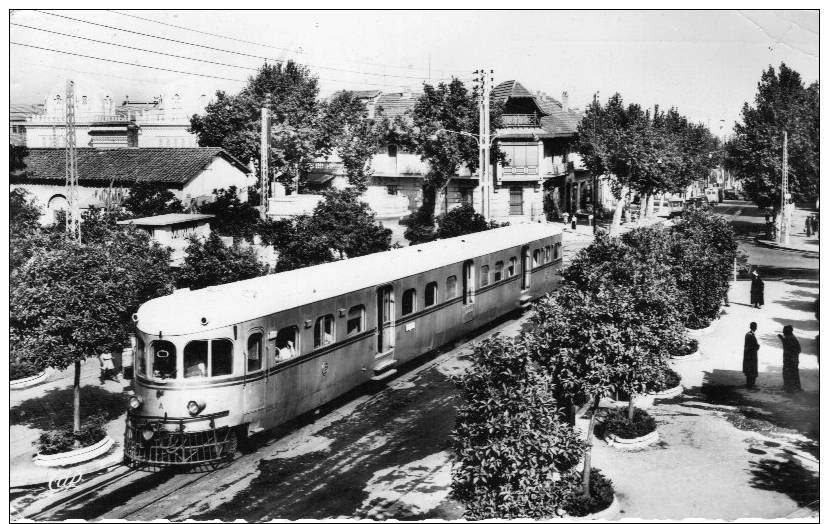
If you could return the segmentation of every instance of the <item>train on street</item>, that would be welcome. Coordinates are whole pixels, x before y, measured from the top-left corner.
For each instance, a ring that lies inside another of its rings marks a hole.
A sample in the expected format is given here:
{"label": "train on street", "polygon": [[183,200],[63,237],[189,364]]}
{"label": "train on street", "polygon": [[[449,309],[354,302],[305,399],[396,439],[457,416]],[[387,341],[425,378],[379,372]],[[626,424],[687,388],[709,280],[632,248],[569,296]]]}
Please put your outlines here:
{"label": "train on street", "polygon": [[556,289],[562,257],[562,228],[547,222],[515,225],[196,290],[185,289],[144,303],[135,314],[134,389],[127,414],[124,452],[126,462],[131,466],[214,465],[233,457],[239,440],[307,413],[366,382],[387,380],[404,363],[455,340]]}

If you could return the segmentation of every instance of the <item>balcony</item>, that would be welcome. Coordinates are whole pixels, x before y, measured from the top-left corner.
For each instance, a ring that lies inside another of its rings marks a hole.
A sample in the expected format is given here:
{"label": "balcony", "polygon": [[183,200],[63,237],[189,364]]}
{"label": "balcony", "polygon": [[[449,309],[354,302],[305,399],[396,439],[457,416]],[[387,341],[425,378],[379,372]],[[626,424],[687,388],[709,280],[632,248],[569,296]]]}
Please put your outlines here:
{"label": "balcony", "polygon": [[512,128],[531,127],[529,128],[539,127],[538,117],[534,114],[504,114],[502,117],[502,128]]}

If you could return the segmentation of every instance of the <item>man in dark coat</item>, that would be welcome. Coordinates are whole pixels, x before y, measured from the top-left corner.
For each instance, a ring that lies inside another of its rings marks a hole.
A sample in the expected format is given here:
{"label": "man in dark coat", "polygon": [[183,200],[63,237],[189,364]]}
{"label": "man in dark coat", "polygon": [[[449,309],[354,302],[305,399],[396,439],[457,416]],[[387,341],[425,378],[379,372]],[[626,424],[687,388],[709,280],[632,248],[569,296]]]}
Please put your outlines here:
{"label": "man in dark coat", "polygon": [[743,372],[746,377],[746,387],[749,389],[754,389],[755,382],[758,375],[758,365],[757,354],[759,349],[759,345],[756,338],[755,333],[757,326],[756,322],[750,322],[750,331],[746,333],[744,343]]}
{"label": "man in dark coat", "polygon": [[756,270],[752,274],[752,279],[750,291],[751,304],[756,308],[760,308],[764,303],[764,283],[760,277]]}
{"label": "man in dark coat", "polygon": [[788,392],[797,392],[802,391],[799,375],[799,356],[801,349],[799,342],[793,334],[793,326],[788,325],[783,328],[783,335],[777,334],[781,340],[783,345],[783,375],[784,389]]}

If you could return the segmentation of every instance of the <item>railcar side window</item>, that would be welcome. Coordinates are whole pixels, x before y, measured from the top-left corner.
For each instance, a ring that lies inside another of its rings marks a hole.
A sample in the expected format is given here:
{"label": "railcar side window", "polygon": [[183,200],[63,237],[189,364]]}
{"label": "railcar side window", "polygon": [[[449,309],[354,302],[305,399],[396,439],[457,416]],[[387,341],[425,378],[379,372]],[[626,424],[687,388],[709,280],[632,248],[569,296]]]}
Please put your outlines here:
{"label": "railcar side window", "polygon": [[551,260],[551,250],[550,246],[546,246],[548,247],[545,247],[545,262],[550,262]]}
{"label": "railcar side window", "polygon": [[489,285],[489,266],[487,265],[483,265],[480,270],[481,271],[480,278],[480,286],[483,287]]}
{"label": "railcar side window", "polygon": [[517,259],[516,257],[512,257],[509,259],[509,263],[507,271],[507,277],[512,277],[515,275]]}
{"label": "railcar side window", "polygon": [[503,267],[503,263],[502,261],[498,261],[495,265],[494,274],[494,282],[498,282],[498,281],[502,280]]}
{"label": "railcar side window", "polygon": [[136,336],[136,343],[134,352],[134,356],[135,366],[137,374],[141,376],[146,376],[146,361],[145,344],[143,340],[140,336]]}
{"label": "railcar side window", "polygon": [[409,289],[404,292],[402,298],[402,315],[410,314],[414,312],[416,308],[416,289]]}
{"label": "railcar side window", "polygon": [[457,297],[457,277],[453,275],[447,278],[446,285],[446,299],[448,300]]}
{"label": "railcar side window", "polygon": [[262,365],[262,344],[263,336],[262,332],[254,332],[248,337],[247,370],[248,372],[261,370]]}
{"label": "railcar side window", "polygon": [[156,340],[151,343],[150,362],[150,367],[153,378],[168,379],[176,377],[176,348],[174,344],[169,341],[163,340]]}
{"label": "railcar side window", "polygon": [[436,304],[438,300],[438,288],[436,282],[431,282],[426,285],[425,292],[425,307],[430,307]]}
{"label": "railcar side window", "polygon": [[350,307],[348,314],[347,327],[347,335],[352,335],[363,331],[364,327],[365,309],[363,305]]}
{"label": "railcar side window", "polygon": [[560,258],[561,256],[561,243],[556,243],[554,246],[554,252],[553,256],[556,260]]}
{"label": "railcar side window", "polygon": [[211,341],[211,377],[233,374],[233,342],[227,339],[215,339]]}
{"label": "railcar side window", "polygon": [[184,349],[184,378],[199,377],[208,377],[208,372],[207,366],[208,360],[208,340],[195,340],[188,343]]}
{"label": "railcar side window", "polygon": [[533,251],[533,267],[537,267],[542,264],[541,263],[541,250],[537,249]]}
{"label": "railcar side window", "polygon": [[323,347],[332,344],[335,338],[334,327],[334,319],[333,315],[325,315],[318,318],[315,325],[314,334],[314,348]]}
{"label": "railcar side window", "polygon": [[298,335],[299,331],[296,326],[291,326],[279,330],[275,341],[275,345],[277,353],[277,358],[280,360],[287,360],[298,356],[299,352],[299,344]]}

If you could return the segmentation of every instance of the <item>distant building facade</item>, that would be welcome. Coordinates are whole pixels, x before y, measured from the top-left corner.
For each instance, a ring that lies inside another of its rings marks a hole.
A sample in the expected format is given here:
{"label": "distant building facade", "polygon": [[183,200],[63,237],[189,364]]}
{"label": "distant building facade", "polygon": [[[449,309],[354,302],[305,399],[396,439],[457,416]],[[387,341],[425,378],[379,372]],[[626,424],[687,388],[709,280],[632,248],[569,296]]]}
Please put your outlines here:
{"label": "distant building facade", "polygon": [[151,238],[163,246],[171,248],[171,265],[180,266],[185,256],[185,250],[192,236],[202,240],[210,236],[210,221],[214,215],[197,214],[173,213],[161,215],[118,221],[118,225],[133,225],[147,232]]}
{"label": "distant building facade", "polygon": [[[250,169],[221,148],[115,148],[111,149],[77,148],[77,160],[79,184],[78,191],[79,206],[82,210],[91,207],[107,208],[121,203],[136,182],[149,182],[169,188],[187,207],[213,199],[213,191],[234,186],[240,189],[240,199],[246,200],[248,187],[252,181]],[[10,188],[22,188],[34,195],[44,214],[43,223],[50,223],[54,218],[55,213],[67,207],[65,184],[65,153],[64,149],[32,148],[24,159],[25,167],[10,173]]]}

